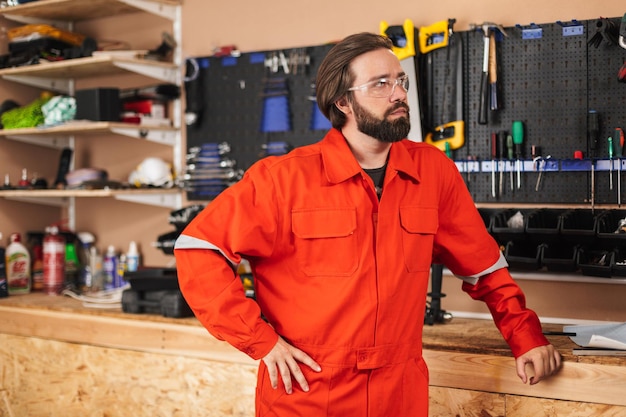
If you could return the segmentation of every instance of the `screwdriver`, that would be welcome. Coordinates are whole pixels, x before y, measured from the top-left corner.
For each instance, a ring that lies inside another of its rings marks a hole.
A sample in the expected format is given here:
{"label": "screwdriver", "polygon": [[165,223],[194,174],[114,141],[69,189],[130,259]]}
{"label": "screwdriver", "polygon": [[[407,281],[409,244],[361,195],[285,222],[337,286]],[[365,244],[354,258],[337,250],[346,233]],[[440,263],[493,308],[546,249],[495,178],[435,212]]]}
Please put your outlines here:
{"label": "screwdriver", "polygon": [[614,135],[616,143],[615,144],[617,152],[616,153],[618,160],[618,170],[617,185],[618,189],[617,191],[618,207],[621,207],[621,173],[622,169],[621,164],[621,159],[623,155],[624,139],[624,131],[619,127],[615,129]]}
{"label": "screwdriver", "polygon": [[521,186],[521,170],[520,166],[521,162],[523,137],[524,136],[523,125],[522,121],[513,121],[512,128],[512,136],[513,142],[515,146],[516,160],[517,182],[517,188],[519,189]]}
{"label": "screwdriver", "polygon": [[589,110],[588,115],[588,147],[591,163],[591,208],[593,214],[595,207],[595,167],[594,163],[595,151],[597,147],[597,143],[599,131],[599,116],[596,110]]}
{"label": "screwdriver", "polygon": [[499,173],[499,194],[502,195],[503,193],[503,184],[504,164],[505,148],[506,132],[501,130],[498,134],[498,148],[499,161],[498,165]]}
{"label": "screwdriver", "polygon": [[[508,157],[509,161],[512,161],[514,157],[513,158],[514,153],[513,148],[513,139],[511,135],[507,135],[507,145]],[[510,188],[512,192],[514,188],[514,181],[513,170],[511,165],[509,165],[510,179]]]}
{"label": "screwdriver", "polygon": [[495,173],[495,168],[497,153],[497,137],[495,132],[491,134],[491,147],[492,177],[492,197],[496,198],[496,187],[495,182],[496,184]]}
{"label": "screwdriver", "polygon": [[609,184],[610,182],[610,190],[613,190],[613,138],[609,136],[607,139],[608,143],[607,145],[608,149],[609,162],[610,166],[609,167],[610,179]]}

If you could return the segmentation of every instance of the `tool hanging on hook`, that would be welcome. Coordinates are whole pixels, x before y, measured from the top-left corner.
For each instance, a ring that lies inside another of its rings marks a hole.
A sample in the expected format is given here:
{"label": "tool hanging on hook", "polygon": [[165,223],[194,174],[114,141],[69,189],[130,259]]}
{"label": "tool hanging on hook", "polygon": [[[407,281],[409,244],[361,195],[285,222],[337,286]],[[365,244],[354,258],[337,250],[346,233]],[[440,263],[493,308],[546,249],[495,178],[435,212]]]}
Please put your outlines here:
{"label": "tool hanging on hook", "polygon": [[[463,118],[463,50],[462,41],[460,35],[454,32],[453,26],[456,21],[455,19],[449,19],[447,29],[448,37],[447,61],[449,67],[448,78],[444,84],[452,86],[444,89],[444,93],[442,101],[442,115],[438,125],[433,127],[431,131],[426,134],[424,141],[431,144],[448,153],[463,146],[465,141],[465,124]],[[429,71],[427,76],[432,77],[432,71]],[[429,94],[432,94],[433,89],[431,88]],[[433,82],[431,78],[428,82]]]}

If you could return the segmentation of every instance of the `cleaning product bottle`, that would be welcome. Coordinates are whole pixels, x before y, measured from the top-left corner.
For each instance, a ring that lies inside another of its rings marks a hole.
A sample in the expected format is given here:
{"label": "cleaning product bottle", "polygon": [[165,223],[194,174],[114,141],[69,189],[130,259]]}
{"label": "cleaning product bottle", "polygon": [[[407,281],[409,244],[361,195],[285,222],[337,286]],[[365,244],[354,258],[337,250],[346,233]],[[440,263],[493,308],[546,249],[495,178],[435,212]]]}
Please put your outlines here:
{"label": "cleaning product bottle", "polygon": [[65,244],[65,285],[73,289],[78,289],[79,283],[79,278],[80,263],[77,252],[75,242],[68,240]]}
{"label": "cleaning product bottle", "polygon": [[80,270],[78,276],[77,290],[81,292],[85,292],[90,290],[92,286],[93,278],[91,270],[91,248],[95,240],[94,235],[88,232],[80,232],[78,235],[78,239],[80,243],[79,248],[78,256],[80,264]]}
{"label": "cleaning product bottle", "polygon": [[126,263],[128,272],[134,272],[138,270],[140,262],[138,249],[137,245],[135,241],[130,241],[128,252],[126,254]]}
{"label": "cleaning product bottle", "polygon": [[[0,298],[8,297],[8,287],[7,282],[6,271],[5,248],[0,244]],[[2,234],[0,231],[0,243],[2,240]]]}
{"label": "cleaning product bottle", "polygon": [[27,249],[21,242],[21,235],[18,233],[12,233],[10,236],[10,243],[6,249],[5,257],[6,259],[6,270],[8,289],[9,295],[20,294],[25,294],[30,292],[31,288],[31,266],[30,255]]}
{"label": "cleaning product bottle", "polygon": [[104,290],[105,282],[106,278],[103,269],[103,260],[102,256],[99,252],[95,246],[90,246],[89,250],[90,254],[89,256],[90,260],[91,283],[88,289],[92,292],[98,292]]}
{"label": "cleaning product bottle", "polygon": [[31,291],[43,291],[43,236],[38,235],[31,237],[30,242],[31,242],[30,249],[31,256],[32,260],[31,269]]}
{"label": "cleaning product bottle", "polygon": [[116,278],[117,274],[117,262],[118,264],[117,255],[115,249],[113,245],[109,245],[105,254],[103,261],[103,268],[105,275],[105,289],[116,288],[119,280]]}
{"label": "cleaning product bottle", "polygon": [[65,241],[64,237],[59,235],[58,226],[49,226],[46,230],[43,242],[43,247],[44,263],[43,267],[44,277],[44,292],[49,295],[58,295],[63,288],[65,277]]}

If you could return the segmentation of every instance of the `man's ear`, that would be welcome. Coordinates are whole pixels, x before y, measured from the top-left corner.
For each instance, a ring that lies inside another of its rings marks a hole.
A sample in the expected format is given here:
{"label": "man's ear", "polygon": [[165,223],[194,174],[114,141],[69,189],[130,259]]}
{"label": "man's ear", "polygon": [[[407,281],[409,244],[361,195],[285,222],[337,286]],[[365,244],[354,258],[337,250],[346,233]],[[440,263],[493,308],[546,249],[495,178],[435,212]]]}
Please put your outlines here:
{"label": "man's ear", "polygon": [[349,114],[351,111],[347,98],[344,96],[338,100],[334,103],[338,110],[345,114]]}

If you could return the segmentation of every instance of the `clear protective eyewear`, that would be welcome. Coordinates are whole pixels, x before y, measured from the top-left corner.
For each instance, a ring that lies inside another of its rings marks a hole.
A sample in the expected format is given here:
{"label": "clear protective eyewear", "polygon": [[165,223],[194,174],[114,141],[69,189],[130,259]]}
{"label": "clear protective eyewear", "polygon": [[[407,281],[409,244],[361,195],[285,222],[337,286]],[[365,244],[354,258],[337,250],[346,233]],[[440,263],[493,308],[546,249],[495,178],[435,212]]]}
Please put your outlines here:
{"label": "clear protective eyewear", "polygon": [[404,75],[398,78],[382,78],[368,82],[367,83],[349,88],[348,91],[362,90],[369,96],[375,98],[386,98],[392,96],[397,85],[401,86],[405,92],[408,92],[409,86],[409,79],[408,75]]}

